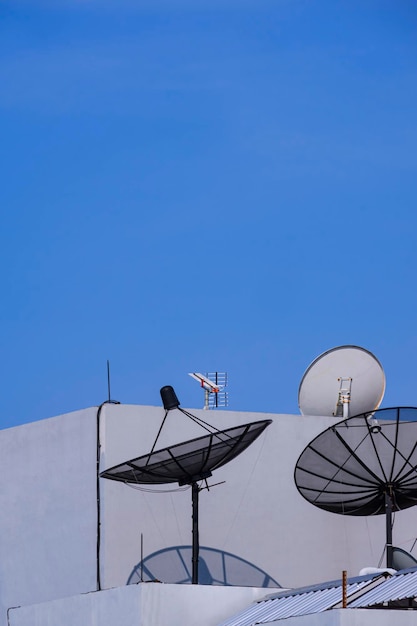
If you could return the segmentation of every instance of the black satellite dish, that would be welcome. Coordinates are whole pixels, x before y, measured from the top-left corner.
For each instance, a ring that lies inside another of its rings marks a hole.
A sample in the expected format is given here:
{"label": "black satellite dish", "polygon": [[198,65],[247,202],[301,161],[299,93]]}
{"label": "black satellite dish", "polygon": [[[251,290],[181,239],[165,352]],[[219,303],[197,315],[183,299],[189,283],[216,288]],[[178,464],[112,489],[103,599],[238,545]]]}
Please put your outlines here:
{"label": "black satellite dish", "polygon": [[417,408],[389,408],[370,412],[349,418],[332,426],[320,434],[307,446],[298,459],[295,470],[295,482],[301,495],[317,507],[335,513],[360,516],[386,514],[386,553],[387,567],[393,567],[392,525],[392,512],[408,508],[417,504]]}
{"label": "black satellite dish", "polygon": [[[262,433],[272,420],[263,420],[229,428],[221,431],[216,430],[204,436],[171,446],[154,452],[155,443],[150,453],[123,463],[108,469],[101,473],[102,477],[126,483],[141,484],[156,484],[177,483],[181,485],[190,485],[192,489],[192,584],[198,584],[198,560],[199,548],[198,525],[199,481],[207,479],[212,475],[212,471],[224,465],[236,457],[242,452]],[[179,403],[173,388],[168,386],[161,389],[161,394],[165,409],[165,416],[156,439],[157,441],[168,411],[179,408]],[[213,427],[185,411],[180,409],[184,413],[202,425],[206,430]]]}

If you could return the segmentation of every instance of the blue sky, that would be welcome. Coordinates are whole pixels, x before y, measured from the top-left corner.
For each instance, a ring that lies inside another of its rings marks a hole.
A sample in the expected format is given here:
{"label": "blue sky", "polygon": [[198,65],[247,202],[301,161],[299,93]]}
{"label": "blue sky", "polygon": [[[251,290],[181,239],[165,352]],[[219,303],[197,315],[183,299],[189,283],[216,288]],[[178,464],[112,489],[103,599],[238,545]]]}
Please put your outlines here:
{"label": "blue sky", "polygon": [[160,404],[159,387],[173,384],[184,407],[200,407],[204,398],[187,371],[228,370],[230,409],[297,413],[298,382],[314,357],[337,344],[358,344],[374,352],[384,366],[388,382],[384,405],[417,405],[416,259],[417,139],[417,8],[412,0],[59,0],[3,0],[0,6],[0,107],[1,117],[0,260],[2,289],[0,335],[2,404],[0,426],[6,427],[101,403],[106,397],[106,359],[111,359],[113,397],[125,403]]}

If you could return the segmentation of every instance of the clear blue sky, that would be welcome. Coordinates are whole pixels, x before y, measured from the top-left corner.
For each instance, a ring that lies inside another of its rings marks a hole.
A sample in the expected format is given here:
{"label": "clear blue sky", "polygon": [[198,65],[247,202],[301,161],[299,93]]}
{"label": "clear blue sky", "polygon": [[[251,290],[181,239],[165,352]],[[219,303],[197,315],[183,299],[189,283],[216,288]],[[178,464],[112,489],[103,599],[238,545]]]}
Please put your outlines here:
{"label": "clear blue sky", "polygon": [[106,399],[106,358],[111,360],[113,397],[125,403],[160,404],[159,387],[173,384],[184,407],[202,406],[202,393],[188,371],[228,370],[230,409],[297,413],[298,382],[313,357],[338,344],[359,344],[377,354],[388,376],[384,405],[417,405],[417,211],[417,6],[412,0],[3,0],[0,5],[1,217],[0,426],[6,427],[97,404]]}

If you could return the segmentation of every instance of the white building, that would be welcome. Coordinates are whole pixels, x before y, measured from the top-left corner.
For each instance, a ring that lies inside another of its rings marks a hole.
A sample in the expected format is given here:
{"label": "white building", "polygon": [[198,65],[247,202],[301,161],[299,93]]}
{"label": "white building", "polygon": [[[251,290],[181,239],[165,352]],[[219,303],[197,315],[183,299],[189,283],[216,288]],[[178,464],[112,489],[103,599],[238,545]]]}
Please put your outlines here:
{"label": "white building", "polygon": [[[210,575],[236,585],[240,588],[173,585],[126,585],[140,580],[141,572],[165,582],[178,582],[187,576],[180,547],[191,545],[191,495],[188,489],[151,493],[97,477],[101,471],[150,451],[164,415],[162,407],[103,404],[100,410],[95,407],[0,432],[0,450],[2,462],[0,524],[0,626],[35,626],[92,624],[126,626],[216,625],[274,589],[261,589],[276,580],[283,588],[296,587],[340,578],[343,569],[353,577],[365,566],[377,566],[385,546],[385,517],[355,517],[330,514],[311,505],[298,494],[293,478],[296,461],[307,444],[335,421],[329,417],[191,410],[220,429],[268,418],[273,422],[243,454],[214,472],[208,483],[215,486],[200,493],[200,545]],[[201,428],[178,411],[170,411],[158,442],[158,449],[203,435]],[[417,535],[414,508],[396,514],[393,543],[410,551]],[[336,610],[332,624],[346,623]],[[196,622],[195,611],[206,603],[206,609]],[[146,570],[141,571],[141,537]]]}

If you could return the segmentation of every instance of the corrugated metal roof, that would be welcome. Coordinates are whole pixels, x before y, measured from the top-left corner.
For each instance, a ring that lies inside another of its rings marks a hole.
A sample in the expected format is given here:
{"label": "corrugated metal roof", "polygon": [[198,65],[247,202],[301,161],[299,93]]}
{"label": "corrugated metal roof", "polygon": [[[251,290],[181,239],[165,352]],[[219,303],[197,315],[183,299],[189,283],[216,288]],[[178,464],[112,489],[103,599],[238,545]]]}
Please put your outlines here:
{"label": "corrugated metal roof", "polygon": [[[342,598],[342,584],[340,580],[322,585],[279,593],[255,604],[244,611],[219,625],[220,626],[252,626],[275,620],[285,619],[285,618],[321,612],[341,602]],[[351,595],[371,584],[377,576],[369,577],[349,580],[347,587],[347,596]]]}
{"label": "corrugated metal roof", "polygon": [[417,597],[417,572],[414,568],[412,571],[407,571],[399,573],[387,579],[376,587],[362,595],[351,603],[349,603],[349,608],[363,608],[388,602]]}

